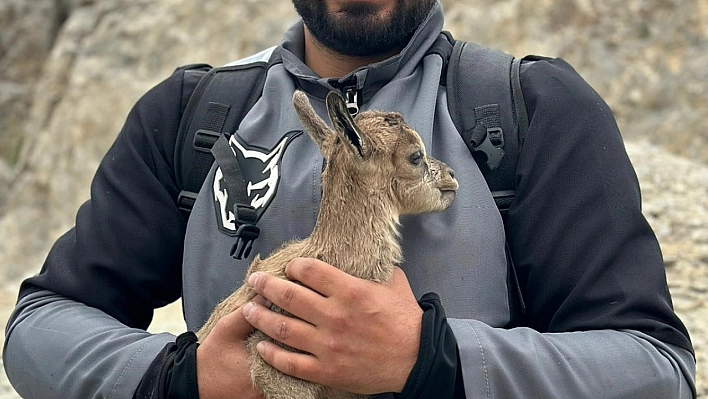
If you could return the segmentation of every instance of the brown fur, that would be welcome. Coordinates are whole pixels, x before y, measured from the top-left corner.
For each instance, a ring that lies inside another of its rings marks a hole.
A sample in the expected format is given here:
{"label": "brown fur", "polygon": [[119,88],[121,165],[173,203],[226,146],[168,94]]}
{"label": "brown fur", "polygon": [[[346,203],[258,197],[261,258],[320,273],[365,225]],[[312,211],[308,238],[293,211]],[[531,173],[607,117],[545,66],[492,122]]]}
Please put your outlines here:
{"label": "brown fur", "polygon": [[[265,272],[285,279],[285,267],[289,261],[297,257],[308,257],[320,259],[354,276],[384,283],[390,280],[395,266],[401,263],[402,259],[398,236],[399,215],[443,211],[453,202],[458,184],[451,169],[444,163],[426,155],[420,136],[404,122],[401,114],[389,112],[365,111],[352,120],[341,97],[334,92],[327,96],[327,107],[334,129],[330,129],[312,108],[306,95],[297,91],[293,97],[293,103],[305,130],[318,145],[327,163],[322,175],[323,191],[319,215],[311,236],[303,240],[287,244],[262,261],[257,255],[249,268],[246,279],[254,272]],[[288,376],[276,370],[263,361],[255,347],[262,340],[272,340],[260,331],[255,331],[248,340],[252,381],[267,399],[362,399],[368,396],[346,393]],[[253,299],[255,292],[245,284],[217,306],[210,318],[197,335],[201,341],[205,338],[221,318]],[[286,313],[276,307],[272,307],[277,311]]]}

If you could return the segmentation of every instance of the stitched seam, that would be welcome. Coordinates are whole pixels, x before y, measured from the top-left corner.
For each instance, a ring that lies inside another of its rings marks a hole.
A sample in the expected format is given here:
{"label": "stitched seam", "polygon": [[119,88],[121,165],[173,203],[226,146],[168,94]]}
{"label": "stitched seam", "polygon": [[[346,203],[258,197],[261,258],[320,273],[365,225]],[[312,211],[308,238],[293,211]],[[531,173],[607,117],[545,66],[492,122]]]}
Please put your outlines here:
{"label": "stitched seam", "polygon": [[110,393],[108,397],[108,399],[114,398],[114,395],[119,384],[123,376],[137,356],[138,356],[147,345],[149,343],[146,343],[136,351],[124,368],[121,372],[116,381],[116,382],[112,388]]}
{"label": "stitched seam", "polygon": [[485,379],[487,394],[486,398],[491,398],[491,393],[489,377],[488,370],[486,363],[485,353],[478,334],[477,333],[475,328],[468,322],[474,334],[481,353],[482,363],[484,371]]}

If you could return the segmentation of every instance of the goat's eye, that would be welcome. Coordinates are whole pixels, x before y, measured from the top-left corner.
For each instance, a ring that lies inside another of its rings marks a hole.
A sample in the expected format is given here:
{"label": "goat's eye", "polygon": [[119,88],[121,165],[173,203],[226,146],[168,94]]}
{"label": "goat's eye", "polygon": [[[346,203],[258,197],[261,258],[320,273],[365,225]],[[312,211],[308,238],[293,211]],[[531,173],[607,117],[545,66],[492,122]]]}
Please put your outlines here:
{"label": "goat's eye", "polygon": [[417,165],[415,166],[420,165],[423,160],[423,155],[422,151],[418,150],[409,157],[410,164]]}

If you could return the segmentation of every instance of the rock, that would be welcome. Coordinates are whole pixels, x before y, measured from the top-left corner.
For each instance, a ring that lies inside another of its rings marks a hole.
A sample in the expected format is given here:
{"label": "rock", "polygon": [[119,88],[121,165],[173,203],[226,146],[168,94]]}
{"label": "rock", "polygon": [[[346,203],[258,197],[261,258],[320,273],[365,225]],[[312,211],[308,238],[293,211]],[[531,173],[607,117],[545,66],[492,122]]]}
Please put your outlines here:
{"label": "rock", "polygon": [[641,184],[645,215],[657,234],[667,263],[667,277],[675,308],[691,335],[698,362],[698,386],[699,398],[708,398],[708,369],[700,366],[708,363],[708,239],[708,166],[703,164],[678,157],[646,142],[626,142],[627,149]]}
{"label": "rock", "polygon": [[708,79],[708,2],[701,0],[603,0],[599,1],[569,0],[558,2],[549,0],[489,2],[468,0],[443,0],[449,29],[458,36],[522,56],[529,53],[563,58],[570,62],[612,107],[625,137],[648,140],[678,154],[708,163],[708,86],[704,84]]}
{"label": "rock", "polygon": [[9,163],[15,163],[19,155],[22,133],[22,126],[27,116],[31,101],[32,86],[42,69],[45,58],[51,49],[56,38],[58,28],[65,17],[54,0],[4,0],[0,5],[0,57],[0,158]]}

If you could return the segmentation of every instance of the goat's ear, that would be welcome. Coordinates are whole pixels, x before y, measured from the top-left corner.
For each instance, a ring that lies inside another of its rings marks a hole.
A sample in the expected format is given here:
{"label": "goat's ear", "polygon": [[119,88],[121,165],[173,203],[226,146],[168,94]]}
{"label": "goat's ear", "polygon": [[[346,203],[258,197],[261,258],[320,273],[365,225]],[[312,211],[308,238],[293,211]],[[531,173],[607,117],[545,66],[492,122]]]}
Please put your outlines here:
{"label": "goat's ear", "polygon": [[368,149],[365,139],[348,110],[343,98],[337,93],[331,90],[326,97],[326,104],[329,116],[336,131],[341,135],[344,142],[349,144],[359,157],[364,158]]}
{"label": "goat's ear", "polygon": [[293,105],[303,126],[303,127],[320,149],[322,149],[327,136],[333,133],[331,129],[326,124],[316,113],[312,107],[308,98],[304,92],[297,90],[294,94],[292,99]]}

